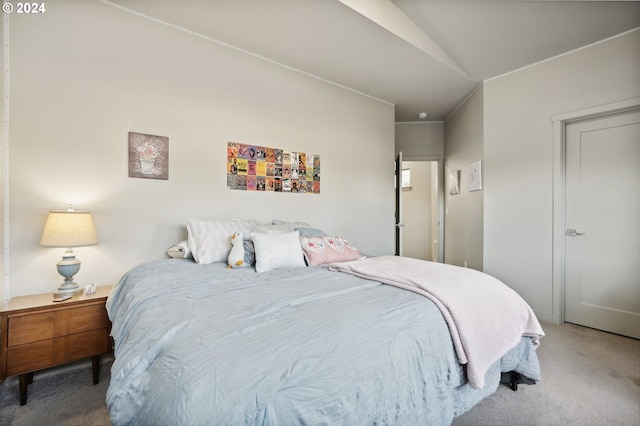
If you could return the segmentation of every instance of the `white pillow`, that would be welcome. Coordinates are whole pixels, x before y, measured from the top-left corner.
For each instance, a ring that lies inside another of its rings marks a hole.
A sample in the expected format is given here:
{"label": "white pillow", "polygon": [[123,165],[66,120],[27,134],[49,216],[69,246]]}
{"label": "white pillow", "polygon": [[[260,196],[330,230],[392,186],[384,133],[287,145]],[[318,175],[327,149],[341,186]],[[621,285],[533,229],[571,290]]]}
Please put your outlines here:
{"label": "white pillow", "polygon": [[251,226],[260,225],[259,220],[252,220],[232,219],[228,220],[208,219],[195,219],[191,218],[187,219],[188,245],[192,252],[195,262],[202,264],[206,264],[221,261],[227,261],[228,255],[231,249],[230,237],[237,231],[249,234]]}
{"label": "white pillow", "polygon": [[185,240],[168,248],[166,252],[167,256],[171,258],[193,258],[191,251],[188,246],[188,242]]}
{"label": "white pillow", "polygon": [[295,231],[286,233],[274,233],[270,234],[264,233],[253,233],[253,239],[255,251],[256,262],[255,266],[258,273],[284,267],[305,267],[304,254],[300,245],[299,232]]}
{"label": "white pillow", "polygon": [[292,232],[295,230],[293,225],[289,224],[279,224],[277,225],[266,224],[253,226],[251,228],[252,233],[277,233]]}

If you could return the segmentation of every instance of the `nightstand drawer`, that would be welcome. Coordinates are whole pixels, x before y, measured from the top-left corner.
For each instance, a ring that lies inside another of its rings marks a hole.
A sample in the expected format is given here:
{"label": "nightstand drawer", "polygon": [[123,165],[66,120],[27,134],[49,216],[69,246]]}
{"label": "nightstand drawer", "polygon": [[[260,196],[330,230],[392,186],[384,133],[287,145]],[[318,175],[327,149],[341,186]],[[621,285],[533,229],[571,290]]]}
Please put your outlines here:
{"label": "nightstand drawer", "polygon": [[108,329],[104,328],[57,338],[11,347],[7,350],[7,376],[16,375],[49,367],[67,362],[81,359],[108,352]]}
{"label": "nightstand drawer", "polygon": [[54,312],[47,312],[45,313],[14,317],[10,317],[8,321],[9,327],[7,335],[9,347],[22,344],[42,340],[54,338]]}
{"label": "nightstand drawer", "polygon": [[109,323],[106,310],[103,304],[94,305],[27,315],[10,317],[8,321],[8,347],[49,339],[60,336],[64,336],[107,327]]}

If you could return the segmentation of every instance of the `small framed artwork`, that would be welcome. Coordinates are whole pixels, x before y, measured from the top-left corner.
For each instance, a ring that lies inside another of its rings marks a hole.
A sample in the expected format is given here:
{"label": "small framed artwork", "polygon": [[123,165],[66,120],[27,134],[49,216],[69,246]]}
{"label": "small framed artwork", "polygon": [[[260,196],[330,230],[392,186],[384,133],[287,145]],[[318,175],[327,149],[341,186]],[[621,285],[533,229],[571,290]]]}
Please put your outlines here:
{"label": "small framed artwork", "polygon": [[157,179],[168,180],[169,141],[168,137],[145,134],[133,132],[129,132],[129,177]]}
{"label": "small framed artwork", "polygon": [[449,174],[449,194],[451,195],[455,195],[460,193],[460,170],[452,170]]}
{"label": "small framed artwork", "polygon": [[411,184],[411,170],[409,169],[403,169],[402,172],[402,186],[401,184],[402,190],[403,190],[407,191],[412,189]]}
{"label": "small framed artwork", "polygon": [[479,161],[469,165],[470,182],[469,185],[469,191],[477,191],[482,189],[482,163],[483,162]]}

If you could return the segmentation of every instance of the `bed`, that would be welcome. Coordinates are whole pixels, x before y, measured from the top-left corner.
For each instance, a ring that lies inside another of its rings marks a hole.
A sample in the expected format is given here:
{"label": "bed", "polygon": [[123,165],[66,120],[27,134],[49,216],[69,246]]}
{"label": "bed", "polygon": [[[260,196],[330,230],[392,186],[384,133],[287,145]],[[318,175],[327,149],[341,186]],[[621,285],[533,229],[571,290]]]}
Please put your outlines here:
{"label": "bed", "polygon": [[[449,300],[431,296],[428,289],[407,287],[412,267],[444,268],[463,282],[471,270],[429,262],[386,256],[340,262],[327,262],[316,265],[291,265],[263,267],[230,268],[226,260],[169,259],[146,262],[125,273],[106,302],[115,343],[115,356],[107,399],[112,425],[149,424],[194,425],[328,425],[421,424],[446,425],[497,389],[503,372],[514,372],[533,383],[541,378],[535,349],[543,332],[528,306],[515,314],[521,319],[505,321],[518,332],[507,339],[509,343],[486,357],[483,367],[471,367],[478,359],[474,348],[468,347],[469,329],[454,324],[465,316],[448,310]],[[386,271],[386,277],[371,278],[357,268],[370,263]],[[503,300],[477,300],[474,305],[490,304],[486,309],[502,306]],[[271,254],[287,256],[282,247],[267,246]],[[288,234],[301,242],[300,229]],[[260,245],[256,243],[255,260],[260,260]],[[481,327],[495,327],[489,322]]]}

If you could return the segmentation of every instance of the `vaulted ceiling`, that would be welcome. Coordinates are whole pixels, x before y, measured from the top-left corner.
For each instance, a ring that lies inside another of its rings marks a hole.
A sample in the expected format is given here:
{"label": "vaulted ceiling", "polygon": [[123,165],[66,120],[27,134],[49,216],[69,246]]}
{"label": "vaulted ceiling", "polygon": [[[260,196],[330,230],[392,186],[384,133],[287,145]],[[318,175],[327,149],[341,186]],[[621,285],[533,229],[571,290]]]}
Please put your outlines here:
{"label": "vaulted ceiling", "polygon": [[640,27],[640,1],[583,1],[377,0],[102,0],[173,26],[178,30],[190,32],[233,47],[395,105],[397,122],[417,121],[418,112],[428,112],[428,121],[443,121],[482,81]]}

